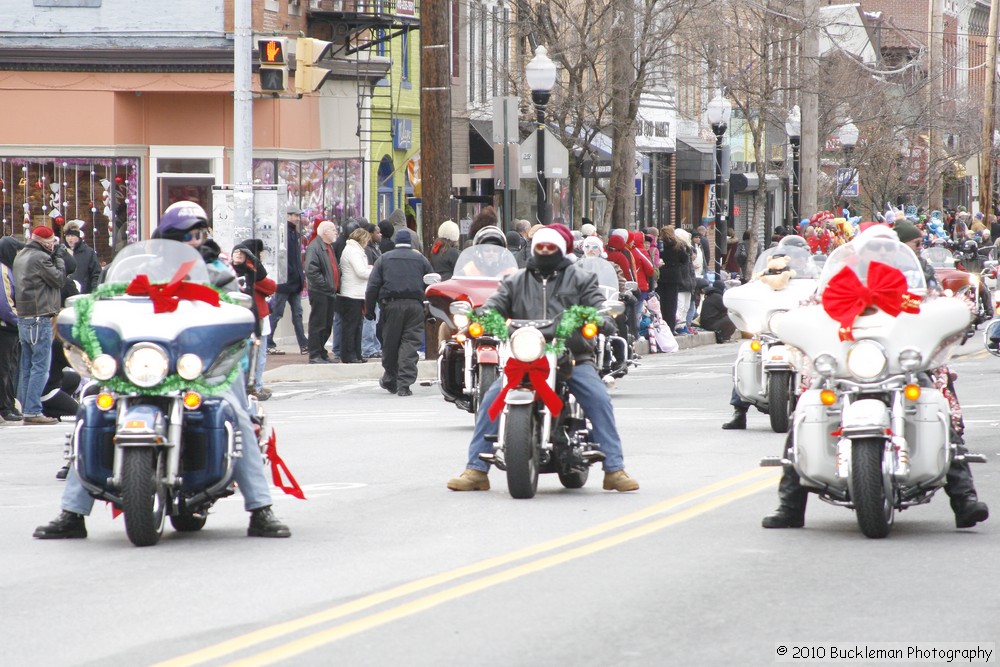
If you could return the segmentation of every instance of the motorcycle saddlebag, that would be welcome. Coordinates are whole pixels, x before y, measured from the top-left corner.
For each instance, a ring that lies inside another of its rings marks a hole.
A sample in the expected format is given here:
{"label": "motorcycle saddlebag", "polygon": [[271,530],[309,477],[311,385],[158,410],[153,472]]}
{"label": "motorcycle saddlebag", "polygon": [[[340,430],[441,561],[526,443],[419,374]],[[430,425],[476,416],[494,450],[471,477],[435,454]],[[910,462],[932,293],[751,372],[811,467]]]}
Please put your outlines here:
{"label": "motorcycle saddlebag", "polygon": [[821,403],[819,390],[812,389],[803,393],[797,401],[794,418],[794,448],[795,466],[800,475],[803,485],[821,489],[829,487],[838,490],[846,489],[846,480],[838,478],[836,465],[838,451],[837,447],[838,437],[831,435],[839,425],[838,420],[827,415],[828,408]]}
{"label": "motorcycle saddlebag", "polygon": [[[233,410],[227,401],[216,397],[206,398],[199,410],[185,411],[180,462],[180,474],[183,480],[182,488],[184,492],[189,493],[200,491],[220,481],[225,473],[226,461],[225,457],[229,435],[225,425],[228,421],[235,431],[238,427]],[[244,456],[256,454],[245,449]],[[249,443],[243,443],[246,449]]]}
{"label": "motorcycle saddlebag", "polygon": [[116,431],[116,411],[102,411],[96,405],[94,397],[87,397],[81,404],[77,414],[77,421],[82,420],[83,424],[78,433],[77,449],[79,457],[78,471],[82,478],[89,483],[103,488],[107,487],[107,480],[113,476],[114,454],[114,438]]}
{"label": "motorcycle saddlebag", "polygon": [[464,387],[465,354],[463,346],[450,339],[441,346],[439,361],[439,387],[446,400],[453,402],[465,395]]}
{"label": "motorcycle saddlebag", "polygon": [[906,420],[905,436],[910,455],[910,472],[905,482],[907,486],[913,486],[930,483],[938,480],[947,469],[945,462],[945,447],[950,428],[950,409],[947,400],[940,391],[929,387],[923,387],[919,399],[909,403],[914,409],[912,418]]}
{"label": "motorcycle saddlebag", "polygon": [[736,389],[741,398],[752,403],[759,408],[766,408],[766,402],[762,394],[760,353],[754,352],[750,347],[750,341],[744,341],[740,346],[734,370],[734,377]]}

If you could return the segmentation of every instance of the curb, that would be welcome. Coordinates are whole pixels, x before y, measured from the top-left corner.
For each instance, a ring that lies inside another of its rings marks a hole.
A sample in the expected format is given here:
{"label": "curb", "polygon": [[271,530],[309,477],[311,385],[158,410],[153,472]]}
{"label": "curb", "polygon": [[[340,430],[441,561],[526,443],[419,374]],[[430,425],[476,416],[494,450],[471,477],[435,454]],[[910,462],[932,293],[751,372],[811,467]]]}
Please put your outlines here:
{"label": "curb", "polygon": [[[376,380],[380,378],[383,372],[380,359],[371,359],[365,364],[308,364],[307,362],[295,363],[284,362],[274,368],[265,369],[263,376],[264,382],[296,382]],[[680,350],[709,345],[715,345],[715,335],[711,332],[699,332],[692,335],[676,336]],[[418,381],[429,381],[437,379],[437,360],[420,360],[418,364]],[[644,340],[636,345],[636,352],[643,356],[650,354]],[[292,347],[285,350],[292,354]]]}

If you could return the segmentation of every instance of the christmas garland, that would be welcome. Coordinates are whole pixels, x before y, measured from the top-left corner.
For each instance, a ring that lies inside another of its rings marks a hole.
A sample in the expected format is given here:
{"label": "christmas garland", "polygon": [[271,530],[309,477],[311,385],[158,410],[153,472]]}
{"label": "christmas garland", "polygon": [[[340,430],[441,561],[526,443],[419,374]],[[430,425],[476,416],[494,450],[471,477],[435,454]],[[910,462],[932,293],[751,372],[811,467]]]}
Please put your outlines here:
{"label": "christmas garland", "polygon": [[[91,361],[103,353],[97,334],[91,323],[93,308],[97,300],[124,295],[128,285],[124,283],[107,283],[98,286],[92,293],[78,297],[73,304],[76,315],[76,320],[72,328],[72,335],[80,342],[84,352]],[[100,381],[102,385],[118,393],[149,395],[156,395],[189,389],[205,395],[212,395],[224,392],[236,379],[241,369],[239,364],[235,364],[233,368],[224,380],[216,384],[211,385],[198,380],[186,380],[175,374],[167,376],[161,383],[153,387],[140,387],[123,378],[113,377],[108,380]],[[236,300],[212,286],[218,292],[221,301],[232,304],[237,304]]]}
{"label": "christmas garland", "polygon": [[[580,328],[589,323],[599,326],[602,320],[597,308],[576,305],[569,308],[564,311],[557,327],[554,340],[545,347],[559,357],[565,350],[565,340]],[[502,340],[508,339],[508,329],[506,319],[494,309],[489,309],[481,314],[469,313],[470,322],[479,322],[483,327],[484,333],[490,334]]]}

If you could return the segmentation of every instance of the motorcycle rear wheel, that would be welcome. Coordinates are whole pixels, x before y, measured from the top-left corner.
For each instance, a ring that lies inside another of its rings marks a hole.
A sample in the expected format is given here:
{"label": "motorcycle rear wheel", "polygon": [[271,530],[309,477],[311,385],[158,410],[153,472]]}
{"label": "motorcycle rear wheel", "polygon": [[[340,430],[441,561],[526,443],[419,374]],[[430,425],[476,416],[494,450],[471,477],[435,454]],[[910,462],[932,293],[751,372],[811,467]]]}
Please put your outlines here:
{"label": "motorcycle rear wheel", "polygon": [[772,429],[775,433],[788,433],[790,418],[794,410],[795,402],[795,396],[793,384],[794,380],[794,374],[787,372],[773,372],[768,375],[768,412]]}
{"label": "motorcycle rear wheel", "polygon": [[534,406],[530,405],[515,405],[509,407],[505,425],[504,452],[508,489],[512,497],[518,499],[530,499],[536,494],[538,479],[538,437]]}
{"label": "motorcycle rear wheel", "polygon": [[474,399],[471,411],[475,416],[482,404],[485,394],[498,378],[499,374],[497,365],[493,364],[480,364],[478,368],[478,380],[474,392]]}
{"label": "motorcycle rear wheel", "polygon": [[157,466],[159,458],[152,448],[129,447],[122,450],[122,506],[127,536],[134,545],[139,547],[155,545],[159,540],[163,529],[165,516],[166,494],[165,488],[158,484]]}
{"label": "motorcycle rear wheel", "polygon": [[884,452],[884,443],[880,438],[856,439],[852,444],[851,474],[853,501],[859,528],[866,537],[877,539],[884,538],[890,533],[894,520],[893,495],[886,488],[888,476],[883,472]]}

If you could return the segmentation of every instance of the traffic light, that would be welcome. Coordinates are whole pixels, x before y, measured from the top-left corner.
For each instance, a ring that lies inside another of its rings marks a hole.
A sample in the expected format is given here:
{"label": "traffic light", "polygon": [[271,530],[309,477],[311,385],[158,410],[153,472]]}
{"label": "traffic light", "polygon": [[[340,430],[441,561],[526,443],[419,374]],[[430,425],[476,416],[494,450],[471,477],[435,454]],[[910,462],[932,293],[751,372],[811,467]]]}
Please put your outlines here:
{"label": "traffic light", "polygon": [[317,91],[329,74],[329,70],[313,65],[316,61],[320,60],[329,50],[333,43],[311,38],[299,37],[296,42],[296,57],[295,80],[294,84],[296,93],[300,95]]}
{"label": "traffic light", "polygon": [[285,52],[285,38],[271,38],[269,39],[258,39],[257,43],[259,55],[259,71],[260,87],[262,92],[278,93],[285,92],[287,86],[288,70]]}

